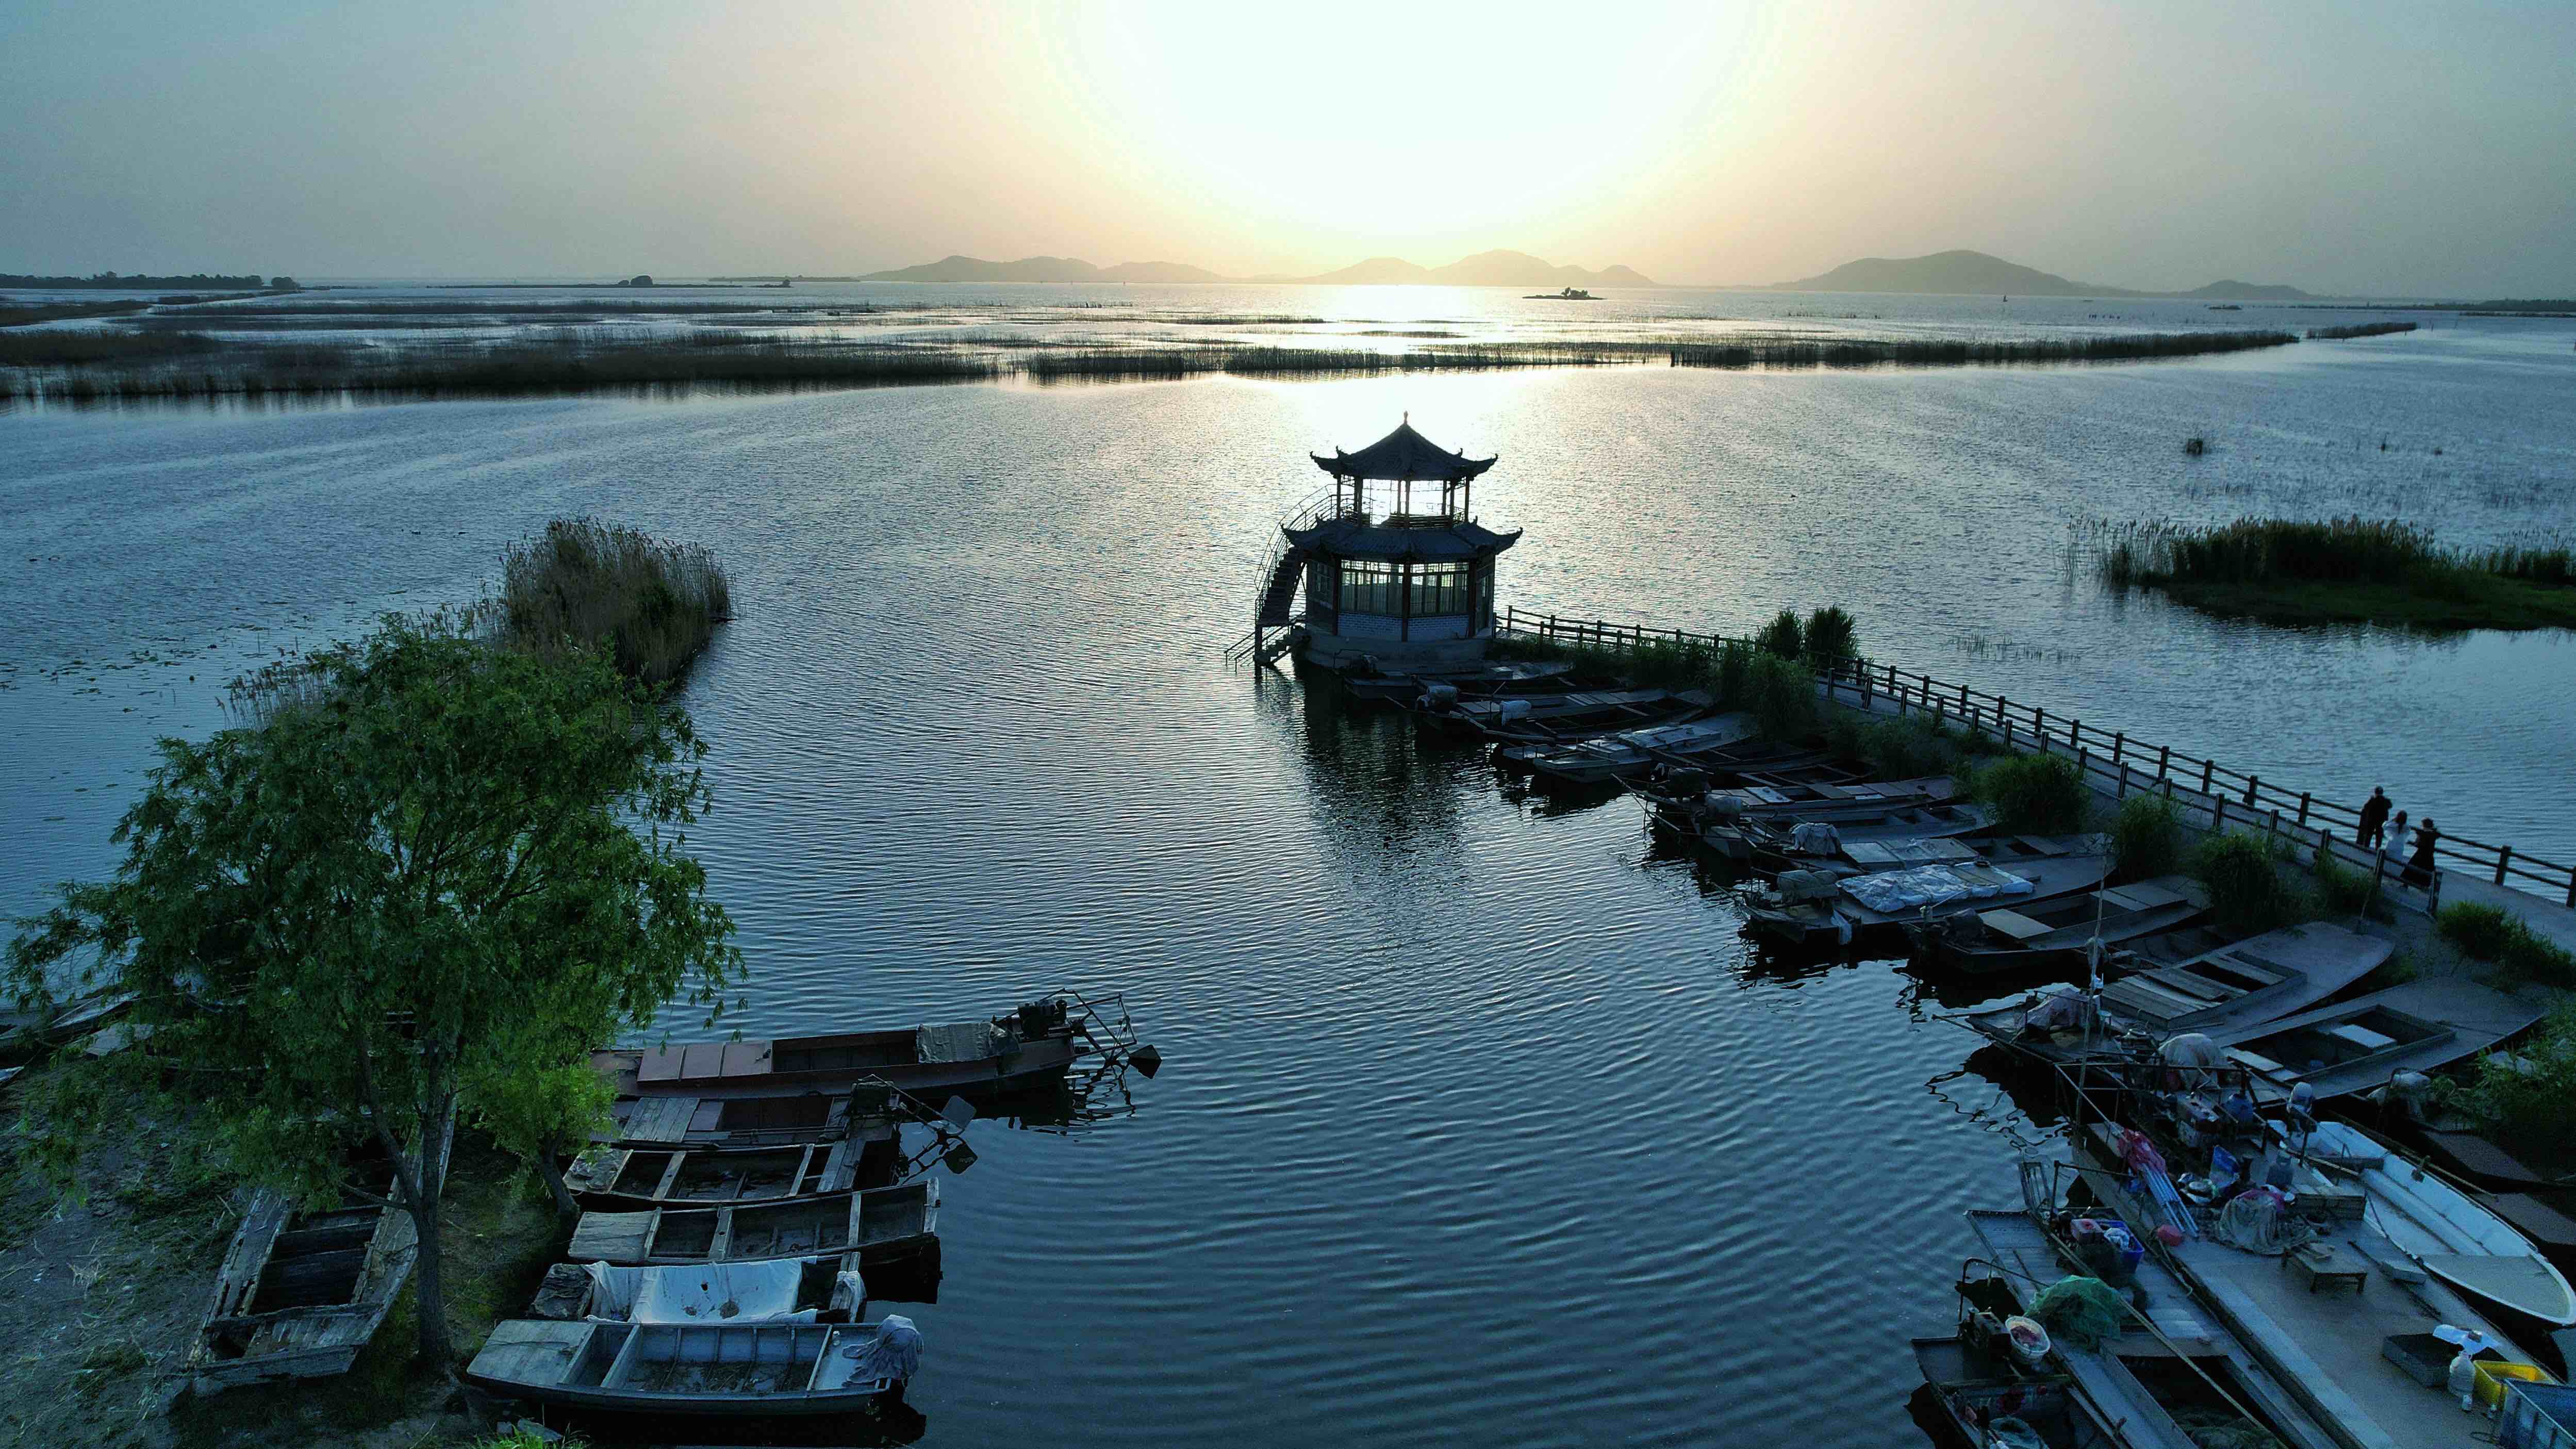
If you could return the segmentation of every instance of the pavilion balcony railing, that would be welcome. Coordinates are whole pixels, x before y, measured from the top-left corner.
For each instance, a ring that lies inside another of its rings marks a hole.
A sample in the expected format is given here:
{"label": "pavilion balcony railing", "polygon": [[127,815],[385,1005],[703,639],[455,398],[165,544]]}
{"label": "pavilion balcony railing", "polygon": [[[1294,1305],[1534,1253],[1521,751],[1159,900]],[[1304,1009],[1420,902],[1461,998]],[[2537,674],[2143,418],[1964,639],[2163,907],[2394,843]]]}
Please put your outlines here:
{"label": "pavilion balcony railing", "polygon": [[[2058,754],[2073,759],[2088,782],[2119,799],[2144,790],[2160,794],[2204,819],[2209,829],[2258,831],[2324,851],[2395,886],[2403,869],[2356,842],[2359,808],[2266,781],[2257,773],[2238,769],[1992,693],[1866,660],[1840,661],[1818,681],[1825,698],[1871,711],[1929,715],[1936,724],[1978,732],[2017,752]],[[2442,870],[2453,869],[2576,908],[2576,868],[2525,854],[2513,847],[2445,834],[2435,842],[2436,871],[2422,891],[2425,910],[2438,910]],[[1709,633],[1564,617],[1505,607],[1496,621],[1503,632],[1621,653],[1648,647],[1708,650],[1752,641]]]}

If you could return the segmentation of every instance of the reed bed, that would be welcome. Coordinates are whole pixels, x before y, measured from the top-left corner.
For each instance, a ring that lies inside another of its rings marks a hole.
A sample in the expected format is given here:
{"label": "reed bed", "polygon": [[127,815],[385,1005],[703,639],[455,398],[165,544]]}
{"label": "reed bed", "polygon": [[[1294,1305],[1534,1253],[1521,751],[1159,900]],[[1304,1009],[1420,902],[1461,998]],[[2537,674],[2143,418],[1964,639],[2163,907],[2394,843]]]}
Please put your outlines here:
{"label": "reed bed", "polygon": [[2284,622],[2350,621],[2410,624],[2435,628],[2576,626],[2576,552],[2560,544],[2524,544],[2481,550],[2447,548],[2417,524],[2354,517],[2320,521],[2250,518],[2210,527],[2151,522],[2114,527],[2101,543],[2096,561],[2097,576],[2113,588],[2157,587],[2194,606]]}
{"label": "reed bed", "polygon": [[570,646],[608,649],[622,673],[652,685],[677,680],[712,640],[716,625],[734,617],[728,578],[706,547],[657,539],[638,530],[585,518],[555,520],[540,534],[504,552],[502,593],[494,605],[494,627],[503,643],[544,656]]}
{"label": "reed bed", "polygon": [[127,316],[148,310],[152,304],[138,301],[0,304],[0,329],[56,321]]}
{"label": "reed bed", "polygon": [[2383,322],[2309,329],[2305,335],[2311,340],[2344,340],[2417,331],[2419,323],[2411,322]]}
{"label": "reed bed", "polygon": [[27,367],[72,366],[206,353],[223,350],[224,343],[200,333],[142,334],[120,331],[38,330],[0,333],[0,365]]}
{"label": "reed bed", "polygon": [[2108,335],[2067,338],[1981,339],[1747,339],[1720,343],[1674,345],[1669,352],[1672,366],[1723,368],[1778,367],[1861,367],[1885,364],[1950,365],[2108,361],[2174,357],[2242,351],[2297,343],[2295,334],[2276,331],[2217,331],[2161,334]]}

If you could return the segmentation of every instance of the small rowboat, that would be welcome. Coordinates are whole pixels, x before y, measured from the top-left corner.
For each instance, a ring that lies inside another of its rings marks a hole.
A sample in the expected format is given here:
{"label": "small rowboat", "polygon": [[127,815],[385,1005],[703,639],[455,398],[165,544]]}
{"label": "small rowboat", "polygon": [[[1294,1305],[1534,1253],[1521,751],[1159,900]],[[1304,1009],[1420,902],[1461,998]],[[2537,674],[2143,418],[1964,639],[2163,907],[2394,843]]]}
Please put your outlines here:
{"label": "small rowboat", "polygon": [[871,1268],[936,1253],[937,1180],[925,1179],[888,1188],[704,1208],[667,1207],[635,1212],[585,1212],[577,1222],[568,1252],[570,1259],[624,1265],[698,1264],[751,1261],[850,1252]]}
{"label": "small rowboat", "polygon": [[2208,910],[2208,897],[2198,881],[2175,875],[2025,906],[1962,913],[1908,930],[1917,951],[1938,965],[1978,975],[2065,965],[2077,959],[2094,938],[2109,946],[2182,926]]}
{"label": "small rowboat", "polygon": [[551,1266],[529,1311],[530,1318],[650,1323],[850,1322],[865,1307],[869,1289],[854,1255],[835,1255],[742,1263],[639,1267],[589,1263],[561,1263]]}
{"label": "small rowboat", "polygon": [[566,1174],[566,1184],[583,1208],[605,1211],[640,1211],[666,1206],[707,1207],[816,1195],[881,1184],[861,1179],[887,1174],[900,1153],[891,1134],[864,1142],[845,1141],[768,1147],[676,1150],[606,1145],[584,1154]]}
{"label": "small rowboat", "polygon": [[641,1324],[587,1321],[511,1320],[499,1325],[466,1371],[467,1380],[495,1396],[591,1410],[664,1415],[769,1417],[849,1414],[862,1411],[901,1382],[919,1356],[919,1338],[907,1319],[890,1318],[880,1325],[754,1324]]}
{"label": "small rowboat", "polygon": [[2249,1084],[2258,1103],[2284,1103],[2302,1082],[2321,1100],[2379,1087],[2400,1071],[2425,1071],[2486,1049],[2540,1020],[2541,1009],[2486,987],[2451,978],[2427,978],[2283,1019],[2206,1033],[2213,1044],[2249,1073]]}
{"label": "small rowboat", "polygon": [[2307,1139],[2305,1151],[2312,1162],[2355,1175],[2367,1195],[2369,1220],[2398,1248],[2428,1272],[2477,1299],[2556,1327],[2576,1325],[2576,1295],[2561,1272],[2510,1224],[2423,1165],[2392,1154],[2367,1135],[2342,1123],[2324,1122]]}
{"label": "small rowboat", "polygon": [[1730,744],[1751,737],[1756,728],[1749,715],[1732,715],[1617,732],[1551,751],[1538,747],[1509,747],[1499,753],[1511,758],[1517,750],[1539,750],[1525,759],[1530,769],[1554,782],[1578,785],[1600,784],[1643,773],[1671,752],[1685,752],[1697,747]]}
{"label": "small rowboat", "polygon": [[[1929,911],[1935,913],[1973,909],[1966,902],[2008,896],[2017,910],[2095,888],[2109,874],[2112,862],[2104,837],[2017,837],[1984,843],[1965,860],[1934,862],[1894,870],[1823,877],[1831,884],[1806,892],[1806,899],[1789,899],[1792,883],[1810,873],[1784,872],[1770,899],[1758,896],[1748,912],[1748,929],[1794,946],[1834,948],[1891,936]],[[1923,904],[1869,904],[1883,898],[1869,888],[1884,884],[1898,886],[1900,900]]]}

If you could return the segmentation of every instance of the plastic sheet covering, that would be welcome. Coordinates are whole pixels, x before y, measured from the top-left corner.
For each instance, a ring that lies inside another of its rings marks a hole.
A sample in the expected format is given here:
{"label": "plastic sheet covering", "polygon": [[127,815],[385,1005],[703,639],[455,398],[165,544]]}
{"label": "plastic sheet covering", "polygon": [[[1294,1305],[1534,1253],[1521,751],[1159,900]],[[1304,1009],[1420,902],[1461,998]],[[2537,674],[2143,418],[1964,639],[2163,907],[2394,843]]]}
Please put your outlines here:
{"label": "plastic sheet covering", "polygon": [[1795,853],[1816,856],[1828,856],[1837,853],[1841,847],[1838,830],[1833,824],[1825,822],[1800,822],[1791,831],[1790,850]]}
{"label": "plastic sheet covering", "polygon": [[2201,1091],[2216,1087],[2218,1080],[2215,1070],[2228,1064],[2224,1054],[2207,1035],[2199,1033],[2184,1033],[2169,1039],[2159,1047],[2159,1058],[2171,1071],[2171,1084],[2178,1091]]}
{"label": "plastic sheet covering", "polygon": [[899,1315],[889,1315],[877,1325],[874,1337],[850,1345],[843,1351],[854,1353],[859,1361],[856,1378],[879,1378],[907,1381],[917,1371],[922,1351],[922,1337],[910,1319]]}
{"label": "plastic sheet covering", "polygon": [[2080,989],[2069,985],[2061,985],[2043,992],[2036,1003],[2026,1010],[2025,1025],[2049,1031],[2086,1029],[2094,1020],[2098,1011],[2094,1001]]}
{"label": "plastic sheet covering", "polygon": [[591,1318],[652,1324],[727,1322],[812,1322],[816,1310],[795,1308],[805,1264],[800,1259],[678,1267],[616,1267],[602,1262],[586,1265],[594,1284],[590,1313]]}
{"label": "plastic sheet covering", "polygon": [[916,1032],[916,1055],[921,1063],[944,1063],[976,1061],[1000,1054],[1007,1040],[1003,1029],[990,1022],[970,1022],[917,1027]]}
{"label": "plastic sheet covering", "polygon": [[2029,893],[2034,887],[2029,880],[1986,865],[1926,865],[1903,870],[1851,877],[1841,882],[1841,889],[1864,907],[1884,913],[1896,913],[1972,899],[1983,899]]}
{"label": "plastic sheet covering", "polygon": [[1985,1427],[1987,1444],[1994,1449],[2049,1449],[2046,1439],[2031,1425],[2018,1417],[2004,1416],[1990,1421]]}
{"label": "plastic sheet covering", "polygon": [[2211,1229],[2211,1237],[2244,1251],[2265,1256],[2279,1255],[2316,1237],[2316,1229],[2303,1219],[2285,1216],[2282,1197],[2267,1187],[2248,1188],[2227,1203]]}
{"label": "plastic sheet covering", "polygon": [[2069,1276],[2041,1291],[2032,1305],[2032,1314],[2055,1339],[2087,1352],[2098,1348],[2105,1340],[2123,1332],[2127,1301],[2115,1290],[2098,1279],[2084,1276]]}
{"label": "plastic sheet covering", "polygon": [[1788,870],[1780,873],[1774,882],[1783,901],[1793,904],[1827,899],[1832,895],[1838,883],[1835,877],[1825,872],[1806,870]]}
{"label": "plastic sheet covering", "polygon": [[1742,817],[1746,806],[1740,797],[1724,791],[1711,791],[1704,797],[1703,804],[1708,813],[1722,820],[1732,820]]}

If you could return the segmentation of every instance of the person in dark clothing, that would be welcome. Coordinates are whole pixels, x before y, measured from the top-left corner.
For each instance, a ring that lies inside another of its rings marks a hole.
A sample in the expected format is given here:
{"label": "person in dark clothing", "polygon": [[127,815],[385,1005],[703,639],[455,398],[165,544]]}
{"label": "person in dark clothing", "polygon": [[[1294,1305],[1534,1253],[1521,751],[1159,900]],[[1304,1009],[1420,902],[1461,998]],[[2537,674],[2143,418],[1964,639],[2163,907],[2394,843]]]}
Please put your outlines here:
{"label": "person in dark clothing", "polygon": [[2392,804],[2384,792],[2384,787],[2374,787],[2373,792],[2360,811],[2355,844],[2365,848],[2379,847]]}
{"label": "person in dark clothing", "polygon": [[2407,883],[2420,888],[2430,888],[2435,870],[2435,848],[2439,833],[2433,820],[2428,816],[2417,830],[2414,851],[2406,871]]}

